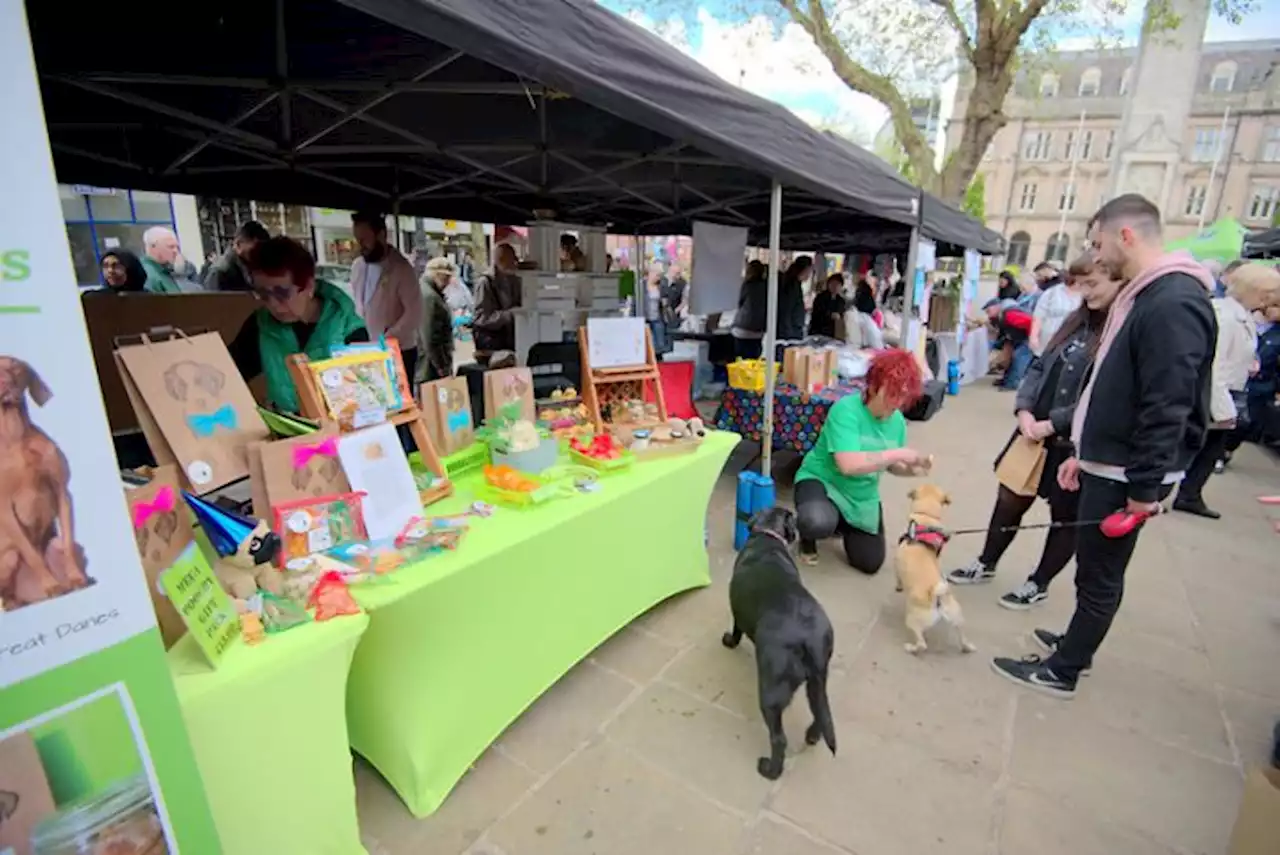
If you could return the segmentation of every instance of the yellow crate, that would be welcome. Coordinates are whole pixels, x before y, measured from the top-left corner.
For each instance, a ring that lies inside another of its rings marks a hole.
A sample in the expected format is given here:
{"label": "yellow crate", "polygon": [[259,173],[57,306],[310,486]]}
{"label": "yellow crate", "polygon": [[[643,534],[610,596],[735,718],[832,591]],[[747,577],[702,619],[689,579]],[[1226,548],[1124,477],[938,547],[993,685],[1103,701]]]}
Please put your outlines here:
{"label": "yellow crate", "polygon": [[[738,389],[760,393],[764,391],[766,379],[763,359],[739,359],[727,366],[730,387]],[[779,369],[779,363],[773,362],[773,370],[776,375]]]}

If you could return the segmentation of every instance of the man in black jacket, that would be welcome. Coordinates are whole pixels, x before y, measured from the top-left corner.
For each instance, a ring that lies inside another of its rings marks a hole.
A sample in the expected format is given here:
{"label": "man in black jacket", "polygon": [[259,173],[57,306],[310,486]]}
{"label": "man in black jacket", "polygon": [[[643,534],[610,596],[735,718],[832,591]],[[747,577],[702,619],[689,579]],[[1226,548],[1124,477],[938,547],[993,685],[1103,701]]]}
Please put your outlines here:
{"label": "man in black jacket", "polygon": [[[1057,477],[1064,490],[1080,490],[1079,520],[1100,520],[1117,511],[1152,514],[1179,482],[1204,441],[1208,425],[1212,367],[1218,330],[1210,299],[1212,283],[1205,270],[1186,253],[1163,253],[1159,210],[1139,194],[1125,194],[1103,205],[1089,225],[1093,256],[1111,277],[1127,281],[1111,307],[1090,379],[1078,403],[1071,433],[1077,455],[1063,463]],[[1096,525],[1085,524],[1077,534],[1077,608],[1064,635],[1037,628],[1032,637],[1050,656],[993,660],[993,668],[1001,676],[1055,697],[1073,697],[1079,675],[1088,670],[1120,606],[1127,567],[1141,528],[1111,539]]]}
{"label": "man in black jacket", "polygon": [[232,245],[220,259],[214,261],[204,276],[203,284],[206,291],[250,291],[252,286],[252,277],[247,265],[247,260],[255,247],[271,238],[263,224],[249,219],[237,231]]}

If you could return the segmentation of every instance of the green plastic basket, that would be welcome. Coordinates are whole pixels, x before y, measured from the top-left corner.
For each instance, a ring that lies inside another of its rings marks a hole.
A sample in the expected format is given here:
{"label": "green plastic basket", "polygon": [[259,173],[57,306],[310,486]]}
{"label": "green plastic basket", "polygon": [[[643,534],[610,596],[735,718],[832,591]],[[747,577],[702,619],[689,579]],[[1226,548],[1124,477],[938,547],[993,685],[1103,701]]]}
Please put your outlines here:
{"label": "green plastic basket", "polygon": [[593,469],[602,473],[610,473],[620,471],[630,467],[635,462],[635,455],[629,451],[623,451],[618,458],[610,459],[600,459],[582,453],[574,449],[570,449],[570,457],[573,462]]}

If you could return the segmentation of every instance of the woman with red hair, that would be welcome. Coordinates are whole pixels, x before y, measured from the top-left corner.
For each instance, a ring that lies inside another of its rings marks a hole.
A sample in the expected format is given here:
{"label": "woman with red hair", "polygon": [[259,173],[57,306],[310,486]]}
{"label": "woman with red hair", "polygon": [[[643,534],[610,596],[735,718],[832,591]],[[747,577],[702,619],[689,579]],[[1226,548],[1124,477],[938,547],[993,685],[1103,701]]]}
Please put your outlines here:
{"label": "woman with red hair", "polygon": [[815,447],[806,455],[797,474],[794,491],[802,559],[811,564],[817,563],[817,541],[840,534],[847,560],[851,567],[869,575],[879,571],[886,555],[883,515],[879,492],[880,474],[885,471],[902,476],[916,475],[929,467],[929,457],[905,446],[907,424],[900,410],[913,404],[921,395],[922,374],[913,354],[902,350],[887,350],[876,356],[870,366],[863,395],[849,395],[832,405]]}

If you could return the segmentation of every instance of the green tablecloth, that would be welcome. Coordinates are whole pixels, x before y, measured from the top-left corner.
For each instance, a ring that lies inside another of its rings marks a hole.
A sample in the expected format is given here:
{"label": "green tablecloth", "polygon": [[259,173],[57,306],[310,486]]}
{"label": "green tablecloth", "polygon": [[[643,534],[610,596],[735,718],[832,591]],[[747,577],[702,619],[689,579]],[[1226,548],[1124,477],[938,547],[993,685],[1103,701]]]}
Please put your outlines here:
{"label": "green tablecloth", "polygon": [[[491,520],[476,520],[459,550],[399,571],[391,584],[356,589],[357,597],[370,614],[370,625],[357,650],[347,688],[347,715],[351,746],[378,769],[415,815],[425,816],[437,809],[470,765],[529,705],[592,650],[640,614],[673,594],[709,584],[709,562],[704,543],[705,514],[716,478],[739,439],[735,433],[711,432],[697,453],[637,464],[628,471],[604,477],[600,493],[558,500],[530,511],[500,509]],[[433,514],[446,514],[470,504],[474,481],[462,480],[455,496],[428,509]]]}
{"label": "green tablecloth", "polygon": [[364,855],[356,815],[352,760],[348,744],[344,699],[352,655],[370,619],[362,614],[309,624],[269,638],[258,647],[233,646],[217,670],[212,670],[191,638],[186,636],[167,653],[177,693],[224,853],[305,853],[309,855]]}

